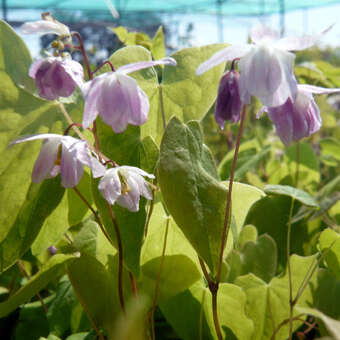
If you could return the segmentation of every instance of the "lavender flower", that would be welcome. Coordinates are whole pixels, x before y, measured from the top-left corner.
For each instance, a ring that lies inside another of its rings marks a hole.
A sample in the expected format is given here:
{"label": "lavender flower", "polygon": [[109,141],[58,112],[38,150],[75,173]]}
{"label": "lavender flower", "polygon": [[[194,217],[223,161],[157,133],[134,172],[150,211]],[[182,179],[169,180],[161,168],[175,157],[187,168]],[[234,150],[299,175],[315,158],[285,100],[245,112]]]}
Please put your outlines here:
{"label": "lavender flower", "polygon": [[102,195],[107,201],[108,203],[112,205],[116,203],[130,211],[135,212],[139,210],[139,205],[140,195],[151,201],[153,198],[148,182],[142,177],[155,178],[154,176],[138,168],[129,166],[121,166],[106,170],[105,174],[100,181],[98,187]]}
{"label": "lavender flower", "polygon": [[216,121],[223,130],[224,126],[224,121],[229,120],[232,122],[238,122],[240,118],[240,114],[242,106],[239,94],[239,88],[238,84],[239,80],[239,73],[234,70],[230,70],[224,74],[220,82],[218,92],[217,100],[215,110],[215,117]]}
{"label": "lavender flower", "polygon": [[40,97],[50,100],[54,100],[60,97],[69,97],[74,91],[76,86],[81,87],[84,81],[83,78],[84,77],[82,65],[68,58],[63,59],[59,57],[51,57],[34,62],[31,66],[29,72],[30,77],[34,78]]}
{"label": "lavender flower", "polygon": [[298,141],[304,137],[307,137],[319,130],[322,122],[319,109],[315,102],[312,94],[326,94],[340,92],[340,89],[330,89],[307,85],[298,85],[298,90],[296,98],[294,102],[289,98],[287,100],[283,105],[276,107],[263,107],[260,112],[267,111],[270,118],[273,122],[278,135],[284,144],[288,146],[293,141]]}
{"label": "lavender flower", "polygon": [[60,172],[62,180],[62,186],[68,188],[76,186],[79,182],[83,174],[84,168],[83,170],[84,165],[88,166],[92,171],[94,178],[99,177],[104,175],[105,171],[105,167],[92,155],[90,150],[86,141],[77,139],[70,136],[64,136],[56,134],[40,134],[18,139],[12,142],[11,145],[34,140],[41,139],[45,140],[37,160],[36,160],[32,174],[32,182],[38,183],[47,178],[56,177]]}
{"label": "lavender flower", "polygon": [[240,58],[239,64],[240,76],[239,83],[240,97],[242,102],[246,104],[250,103],[250,96],[256,96],[262,101],[263,105],[270,107],[280,106],[286,102],[289,97],[293,102],[297,94],[297,84],[293,72],[293,63],[296,56],[288,51],[295,50],[302,50],[310,47],[316,43],[331,27],[327,29],[320,34],[314,35],[307,35],[300,37],[290,37],[279,39],[279,33],[263,25],[258,25],[252,30],[251,34],[252,44],[234,45],[228,47],[216,53],[209,59],[200,65],[197,70],[197,75],[202,74],[220,63]]}
{"label": "lavender flower", "polygon": [[109,72],[99,76],[87,83],[82,87],[85,99],[85,107],[82,126],[85,128],[89,127],[99,114],[105,123],[111,126],[114,132],[119,133],[123,132],[126,128],[128,124],[137,125],[141,125],[145,123],[148,117],[149,107],[148,97],[138,85],[136,80],[126,74],[142,69],[162,64],[167,65],[176,65],[176,61],[172,58],[165,58],[158,61],[148,61],[135,63],[123,66],[119,68],[114,72]]}

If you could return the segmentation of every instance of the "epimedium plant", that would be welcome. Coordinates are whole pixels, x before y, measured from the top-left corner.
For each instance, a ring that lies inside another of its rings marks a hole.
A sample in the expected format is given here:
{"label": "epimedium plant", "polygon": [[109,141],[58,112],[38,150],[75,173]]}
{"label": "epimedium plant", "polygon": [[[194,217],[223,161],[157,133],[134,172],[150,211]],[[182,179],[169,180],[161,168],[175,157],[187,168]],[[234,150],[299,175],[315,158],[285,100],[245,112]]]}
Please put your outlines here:
{"label": "epimedium plant", "polygon": [[[23,24],[22,32],[38,34],[54,33],[58,36],[51,46],[52,54],[33,63],[24,43],[5,22],[1,22],[1,115],[4,126],[1,142],[1,196],[3,204],[1,211],[0,250],[2,298],[0,316],[5,318],[18,308],[20,317],[13,336],[18,339],[34,321],[42,327],[32,336],[53,339],[147,339],[166,338],[174,332],[179,339],[292,339],[294,333],[301,337],[310,332],[338,337],[340,310],[329,291],[339,294],[339,235],[336,220],[339,209],[332,212],[339,199],[340,174],[321,188],[319,161],[312,146],[298,141],[317,132],[321,127],[320,111],[312,95],[340,92],[338,88],[332,89],[297,83],[294,73],[294,54],[287,51],[304,49],[313,45],[327,30],[319,35],[279,39],[277,33],[260,24],[251,32],[252,44],[236,46],[214,45],[183,49],[166,58],[162,30],[158,31],[149,50],[131,43],[116,52],[96,70],[91,69],[81,36],[45,13],[42,21]],[[234,147],[217,168],[212,152],[205,144],[200,123],[216,100],[215,119],[222,129],[225,121],[240,122]],[[265,137],[241,142],[251,95],[260,99],[268,115],[285,147]],[[155,320],[160,313],[171,329],[162,334]],[[84,67],[72,59],[72,50],[81,50]],[[321,147],[336,155],[334,142],[321,143]],[[232,61],[231,69],[224,73],[226,61]],[[284,153],[283,161],[276,157],[277,150]],[[21,272],[27,282],[17,282]],[[35,315],[33,322],[26,315]],[[234,181],[244,178],[244,183]]]}

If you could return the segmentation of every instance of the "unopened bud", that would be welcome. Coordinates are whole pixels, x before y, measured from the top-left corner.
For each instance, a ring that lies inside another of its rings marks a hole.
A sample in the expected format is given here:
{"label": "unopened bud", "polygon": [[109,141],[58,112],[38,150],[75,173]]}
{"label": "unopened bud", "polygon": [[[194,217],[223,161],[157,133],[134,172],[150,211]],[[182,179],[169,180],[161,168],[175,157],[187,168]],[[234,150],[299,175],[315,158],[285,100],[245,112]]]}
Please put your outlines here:
{"label": "unopened bud", "polygon": [[219,85],[218,94],[215,110],[215,117],[216,121],[220,126],[223,130],[225,120],[229,120],[234,123],[239,121],[242,107],[242,103],[240,99],[239,90],[239,74],[236,70],[232,70],[225,73],[222,78]]}

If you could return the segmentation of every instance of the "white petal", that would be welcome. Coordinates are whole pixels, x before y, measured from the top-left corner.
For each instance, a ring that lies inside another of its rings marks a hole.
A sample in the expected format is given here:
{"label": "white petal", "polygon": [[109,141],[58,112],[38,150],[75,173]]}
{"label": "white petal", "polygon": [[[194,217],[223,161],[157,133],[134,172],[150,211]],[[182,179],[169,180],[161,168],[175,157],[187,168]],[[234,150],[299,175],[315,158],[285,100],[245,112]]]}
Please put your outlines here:
{"label": "white petal", "polygon": [[239,58],[245,55],[251,49],[251,45],[232,45],[219,51],[207,60],[201,64],[199,66],[196,71],[196,75],[198,76],[204,73],[214,67],[222,63],[222,62],[231,61],[237,58]]}
{"label": "white petal", "polygon": [[70,31],[69,31],[68,27],[58,22],[56,22],[45,20],[38,20],[40,21],[28,22],[24,24],[20,27],[21,33],[26,34],[46,34],[53,33],[59,35],[70,35]]}
{"label": "white petal", "polygon": [[12,141],[9,145],[12,145],[28,141],[30,141],[42,139],[57,139],[61,140],[63,137],[62,135],[54,134],[50,134],[46,133],[48,134],[42,134],[26,136],[27,137],[21,137],[17,139]]}
{"label": "white petal", "polygon": [[133,63],[119,67],[116,71],[118,73],[122,74],[126,74],[140,70],[158,65],[167,65],[176,66],[177,64],[175,59],[170,57],[167,57],[162,59],[154,61],[145,61],[141,62]]}
{"label": "white petal", "polygon": [[256,43],[256,44],[264,40],[270,41],[279,39],[280,36],[278,32],[261,23],[252,28],[251,33],[252,34],[250,34],[252,42]]}
{"label": "white petal", "polygon": [[275,43],[275,47],[289,51],[297,51],[301,50],[306,49],[314,45],[317,41],[321,39],[323,35],[327,33],[334,25],[333,23],[331,26],[330,26],[320,33],[312,35],[305,35],[298,37],[289,37],[283,38],[279,40]]}
{"label": "white petal", "polygon": [[[279,59],[274,50],[264,45],[260,45],[259,47],[254,47],[252,51],[242,58],[239,63],[240,73],[240,93],[241,99],[244,98],[244,93],[247,92],[251,95],[259,97],[259,98],[267,96],[274,93],[281,83],[282,79],[282,73]],[[263,104],[268,106],[267,103],[263,103]]]}
{"label": "white petal", "polygon": [[155,176],[146,172],[143,170],[139,168],[130,166],[120,166],[119,169],[128,175],[130,172],[146,177],[153,179],[155,178]]}
{"label": "white petal", "polygon": [[102,195],[108,202],[109,204],[113,205],[121,194],[121,183],[118,174],[118,168],[114,168],[106,171],[105,175],[103,177],[100,181],[98,187],[98,188]]}
{"label": "white petal", "polygon": [[61,63],[65,71],[71,78],[76,84],[79,88],[81,88],[84,82],[84,75],[83,68],[81,64],[73,60],[69,59],[64,59]]}
{"label": "white petal", "polygon": [[303,84],[299,84],[298,87],[299,90],[302,90],[309,93],[316,94],[329,94],[336,93],[340,92],[340,89],[338,88],[325,88],[311,85]]}
{"label": "white petal", "polygon": [[35,163],[32,173],[32,182],[37,183],[41,182],[44,178],[48,177],[54,166],[58,155],[58,149],[61,142],[57,139],[52,139],[54,138],[48,140],[43,144],[38,158]]}
{"label": "white petal", "polygon": [[130,176],[126,178],[127,182],[128,186],[129,184],[130,191],[125,194],[123,194],[117,199],[117,203],[132,212],[135,212],[139,210],[139,206],[140,194],[139,186],[134,177]]}

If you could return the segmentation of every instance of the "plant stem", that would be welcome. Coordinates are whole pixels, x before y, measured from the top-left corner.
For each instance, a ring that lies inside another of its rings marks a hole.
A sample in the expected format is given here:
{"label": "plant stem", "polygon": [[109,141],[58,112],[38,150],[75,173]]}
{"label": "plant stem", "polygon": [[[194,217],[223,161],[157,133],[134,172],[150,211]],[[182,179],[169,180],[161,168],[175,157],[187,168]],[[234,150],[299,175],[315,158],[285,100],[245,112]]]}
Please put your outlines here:
{"label": "plant stem", "polygon": [[77,39],[79,43],[79,50],[81,51],[83,58],[84,62],[87,72],[89,80],[91,80],[93,79],[93,75],[91,71],[88,59],[87,54],[84,47],[82,39],[79,33],[77,32],[72,32],[72,36],[75,36]]}
{"label": "plant stem", "polygon": [[132,273],[129,270],[129,276],[133,292],[135,297],[138,298],[138,292],[136,282]]}
{"label": "plant stem", "polygon": [[163,85],[159,84],[160,99],[160,103],[162,119],[164,131],[166,130],[166,120],[164,106],[163,97],[162,86]]}
{"label": "plant stem", "polygon": [[155,333],[154,314],[157,305],[158,295],[159,285],[161,273],[163,266],[165,258],[165,254],[167,242],[168,233],[169,225],[170,218],[167,218],[163,243],[163,247],[162,251],[161,260],[155,286],[155,292],[152,307],[150,313],[151,323],[152,335],[152,339],[155,340]]}
{"label": "plant stem", "polygon": [[153,210],[154,206],[154,190],[152,190],[152,199],[150,201],[149,212],[148,210],[147,218],[145,223],[144,232],[144,238],[148,237],[147,236],[149,224]]}
{"label": "plant stem", "polygon": [[121,239],[118,225],[111,206],[108,202],[107,205],[115,231],[118,245],[118,257],[119,261],[118,272],[118,291],[120,303],[122,309],[125,315],[125,305],[123,291],[123,251]]}
{"label": "plant stem", "polygon": [[[28,281],[30,280],[30,277],[25,268],[21,260],[17,260],[19,261],[17,262],[20,270],[24,276],[25,276]],[[37,295],[38,299],[39,299],[43,309],[46,314],[48,311],[48,309],[44,302],[42,297],[41,297],[40,293],[35,294]]]}
{"label": "plant stem", "polygon": [[297,142],[296,147],[296,166],[295,181],[295,185],[296,189],[298,187],[299,173],[300,154],[300,144],[301,143]]}
{"label": "plant stem", "polygon": [[220,280],[223,259],[223,255],[228,234],[229,228],[230,223],[229,222],[231,204],[232,190],[233,183],[236,166],[240,144],[244,123],[246,111],[246,105],[243,105],[241,114],[240,125],[237,138],[232,166],[230,176],[229,182],[229,186],[227,200],[225,213],[225,217],[222,235],[221,240],[221,244],[219,258],[218,268],[216,280],[216,283],[219,284]]}
{"label": "plant stem", "polygon": [[110,237],[103,226],[98,214],[97,213],[86,199],[76,187],[73,187],[73,189],[83,202],[91,211],[93,214],[95,219],[101,230],[107,239],[110,243],[110,244],[114,246],[112,241]]}
{"label": "plant stem", "polygon": [[289,340],[292,340],[293,330],[293,310],[294,306],[293,299],[292,274],[291,272],[290,253],[291,231],[291,223],[295,199],[293,198],[292,197],[290,207],[288,223],[287,240],[286,253],[287,259],[287,263],[289,282],[289,303],[290,307],[289,328]]}
{"label": "plant stem", "polygon": [[110,66],[112,72],[116,71],[115,70],[115,69],[112,63],[108,60],[105,61],[93,71],[93,74],[100,70],[103,66],[108,65]]}
{"label": "plant stem", "polygon": [[[283,326],[288,323],[290,323],[290,318],[283,320],[274,331],[272,335],[271,340],[274,340],[277,333],[278,333],[282,326]],[[299,315],[293,318],[293,320],[298,320],[305,314],[299,314]]]}

